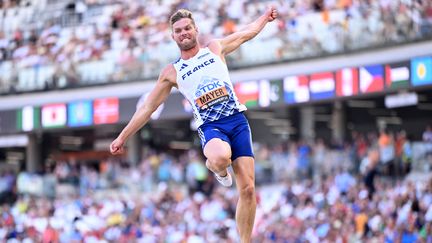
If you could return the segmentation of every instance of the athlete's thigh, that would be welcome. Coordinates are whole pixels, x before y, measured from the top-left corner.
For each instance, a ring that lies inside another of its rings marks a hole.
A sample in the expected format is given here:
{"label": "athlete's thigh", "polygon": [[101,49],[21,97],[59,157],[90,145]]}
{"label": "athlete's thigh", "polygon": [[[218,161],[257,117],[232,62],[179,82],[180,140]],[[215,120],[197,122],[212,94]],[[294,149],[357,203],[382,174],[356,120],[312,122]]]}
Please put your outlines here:
{"label": "athlete's thigh", "polygon": [[237,159],[239,157],[245,156],[254,157],[253,149],[252,140],[251,130],[247,121],[243,120],[238,124],[237,125],[233,131],[233,132],[229,138],[230,140],[232,152],[232,157],[233,161]]}
{"label": "athlete's thigh", "polygon": [[241,156],[234,160],[232,164],[233,170],[235,174],[236,183],[238,188],[244,188],[249,186],[253,186],[255,183],[255,175],[254,162],[254,158],[250,156]]}
{"label": "athlete's thigh", "polygon": [[203,152],[206,158],[210,160],[213,159],[231,159],[231,148],[230,144],[226,141],[225,141],[220,138],[215,137],[213,138],[212,138],[204,145]]}

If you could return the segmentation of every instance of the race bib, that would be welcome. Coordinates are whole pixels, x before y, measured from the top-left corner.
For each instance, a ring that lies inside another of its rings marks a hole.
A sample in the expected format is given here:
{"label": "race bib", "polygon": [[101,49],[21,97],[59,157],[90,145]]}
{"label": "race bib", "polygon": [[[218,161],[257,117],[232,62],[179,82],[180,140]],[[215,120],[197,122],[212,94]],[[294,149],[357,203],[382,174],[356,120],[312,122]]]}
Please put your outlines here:
{"label": "race bib", "polygon": [[229,100],[229,94],[225,85],[222,81],[215,79],[205,77],[204,82],[198,86],[197,90],[195,93],[196,97],[195,102],[200,110],[204,110],[209,108],[215,105]]}

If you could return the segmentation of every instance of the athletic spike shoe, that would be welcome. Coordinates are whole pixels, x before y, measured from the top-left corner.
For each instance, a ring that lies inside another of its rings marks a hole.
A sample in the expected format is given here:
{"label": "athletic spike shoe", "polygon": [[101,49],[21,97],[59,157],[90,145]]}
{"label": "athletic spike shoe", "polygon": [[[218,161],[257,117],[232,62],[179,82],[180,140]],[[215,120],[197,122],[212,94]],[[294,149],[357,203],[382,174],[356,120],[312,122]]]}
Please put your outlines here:
{"label": "athletic spike shoe", "polygon": [[225,187],[229,187],[232,186],[232,182],[233,183],[231,174],[227,171],[227,175],[223,177],[219,176],[218,174],[214,173],[217,180],[217,181]]}

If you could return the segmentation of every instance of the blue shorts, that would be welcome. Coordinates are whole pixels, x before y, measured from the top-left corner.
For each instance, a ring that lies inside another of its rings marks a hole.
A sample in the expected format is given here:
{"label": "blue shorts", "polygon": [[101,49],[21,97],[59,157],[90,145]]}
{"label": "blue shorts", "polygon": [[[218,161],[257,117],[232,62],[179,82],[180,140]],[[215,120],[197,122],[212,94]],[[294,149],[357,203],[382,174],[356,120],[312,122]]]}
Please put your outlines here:
{"label": "blue shorts", "polygon": [[218,138],[228,143],[231,147],[232,155],[231,160],[235,161],[234,160],[239,157],[244,156],[254,157],[253,151],[252,144],[251,132],[249,124],[246,118],[243,113],[236,113],[236,114],[226,117],[220,119],[216,121],[211,122],[201,125],[198,129],[198,133],[200,137],[201,142],[203,150],[207,142],[214,138]]}

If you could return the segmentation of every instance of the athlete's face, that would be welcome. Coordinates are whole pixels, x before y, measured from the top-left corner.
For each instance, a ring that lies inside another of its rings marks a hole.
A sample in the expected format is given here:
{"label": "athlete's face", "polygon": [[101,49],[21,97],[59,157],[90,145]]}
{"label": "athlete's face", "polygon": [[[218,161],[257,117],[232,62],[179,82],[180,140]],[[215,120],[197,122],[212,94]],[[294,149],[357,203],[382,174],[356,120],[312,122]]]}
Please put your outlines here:
{"label": "athlete's face", "polygon": [[186,51],[191,49],[195,47],[197,44],[197,38],[198,31],[191,19],[187,18],[183,18],[173,24],[172,29],[172,37],[182,51]]}

